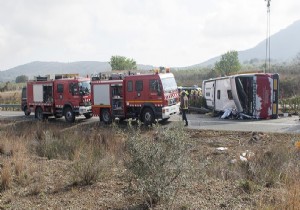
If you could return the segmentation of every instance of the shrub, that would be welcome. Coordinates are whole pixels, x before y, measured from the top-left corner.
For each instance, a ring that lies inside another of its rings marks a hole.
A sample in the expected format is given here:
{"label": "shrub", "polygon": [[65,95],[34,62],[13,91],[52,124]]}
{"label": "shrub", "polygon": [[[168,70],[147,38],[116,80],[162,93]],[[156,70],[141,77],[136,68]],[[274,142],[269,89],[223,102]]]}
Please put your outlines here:
{"label": "shrub", "polygon": [[4,164],[4,165],[1,171],[1,190],[5,190],[8,189],[11,183],[12,177],[11,170],[9,166],[9,164]]}
{"label": "shrub", "polygon": [[92,145],[86,149],[79,151],[75,161],[72,165],[73,184],[77,184],[88,185],[92,184],[97,181],[104,169],[105,168],[103,159],[101,155],[99,155],[99,151],[95,151],[98,149],[93,148]]}
{"label": "shrub", "polygon": [[59,158],[64,159],[68,159],[72,160],[77,146],[80,146],[80,142],[77,138],[73,140],[72,136],[59,138],[55,136],[54,136],[52,131],[47,130],[45,131],[37,131],[35,146],[34,147],[36,154],[42,157],[46,157],[49,159],[54,159]]}
{"label": "shrub", "polygon": [[149,134],[143,134],[139,127],[136,131],[133,128],[126,143],[127,156],[125,162],[125,166],[128,170],[130,181],[129,189],[139,193],[150,207],[154,206],[161,201],[167,202],[173,199],[176,194],[178,185],[183,183],[184,179],[184,173],[187,169],[188,163],[186,140],[187,137],[183,129],[183,127],[178,124],[176,127],[170,128],[153,127],[152,135],[146,136]]}
{"label": "shrub", "polygon": [[291,161],[291,154],[288,148],[281,145],[271,145],[267,151],[256,152],[253,160],[249,161],[249,171],[250,177],[248,177],[256,183],[263,186],[267,187],[271,187],[283,180],[285,180],[287,175],[286,171],[288,166]]}

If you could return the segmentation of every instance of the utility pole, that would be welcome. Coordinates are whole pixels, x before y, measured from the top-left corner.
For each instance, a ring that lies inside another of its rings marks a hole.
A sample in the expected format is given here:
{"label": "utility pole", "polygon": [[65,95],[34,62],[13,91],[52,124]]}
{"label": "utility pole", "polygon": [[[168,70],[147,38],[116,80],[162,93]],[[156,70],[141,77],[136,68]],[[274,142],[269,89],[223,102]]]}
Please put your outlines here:
{"label": "utility pole", "polygon": [[266,50],[265,67],[265,74],[268,68],[269,72],[270,72],[270,64],[271,60],[270,55],[271,46],[270,39],[270,4],[271,0],[265,0],[267,3],[267,29],[266,46]]}

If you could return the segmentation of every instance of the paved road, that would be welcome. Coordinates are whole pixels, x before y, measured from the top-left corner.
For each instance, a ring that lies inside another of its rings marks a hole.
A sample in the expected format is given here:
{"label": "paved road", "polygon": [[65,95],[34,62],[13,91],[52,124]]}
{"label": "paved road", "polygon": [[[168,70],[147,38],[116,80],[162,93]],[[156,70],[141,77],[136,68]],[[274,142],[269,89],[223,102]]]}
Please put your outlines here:
{"label": "paved road", "polygon": [[[243,120],[221,119],[214,117],[214,118],[201,114],[188,114],[187,116],[189,123],[189,128],[199,129],[212,130],[218,130],[241,131],[248,131],[267,132],[290,133],[300,133],[300,124],[299,117],[297,116],[285,117],[281,117],[277,119],[263,120]],[[172,120],[181,120],[181,116],[177,116]]]}
{"label": "paved road", "polygon": [[[277,119],[265,120],[238,120],[224,119],[214,118],[201,114],[188,114],[187,117],[189,121],[189,125],[188,128],[198,129],[215,130],[245,131],[269,132],[290,133],[300,133],[300,122],[298,116],[286,117],[282,117]],[[28,117],[24,116],[24,112],[12,111],[0,111],[0,119],[26,120],[34,120],[33,113]],[[79,117],[81,118],[76,118],[76,122],[78,123],[91,121],[92,122],[98,121],[100,119],[98,117],[94,117],[91,119],[87,120],[83,117]],[[181,115],[171,117],[170,121],[181,121]],[[53,119],[54,123],[55,121],[64,122],[64,118],[60,119]]]}

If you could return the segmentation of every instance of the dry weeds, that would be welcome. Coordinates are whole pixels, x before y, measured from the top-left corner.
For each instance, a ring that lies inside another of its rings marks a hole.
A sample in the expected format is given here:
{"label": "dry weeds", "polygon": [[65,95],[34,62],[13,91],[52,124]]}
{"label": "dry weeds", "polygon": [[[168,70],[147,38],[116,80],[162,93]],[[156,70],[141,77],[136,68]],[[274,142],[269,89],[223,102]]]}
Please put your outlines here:
{"label": "dry weeds", "polygon": [[[113,209],[140,208],[144,207],[142,197],[139,193],[129,193],[127,180],[128,171],[123,162],[126,149],[125,145],[130,134],[126,128],[122,128],[115,125],[106,127],[98,123],[71,127],[67,124],[57,124],[45,122],[24,122],[20,123],[6,122],[1,122],[0,131],[0,150],[1,184],[2,192],[0,202],[0,208],[11,209],[56,209],[61,208],[78,209]],[[298,135],[254,133],[246,132],[226,132],[191,130],[184,130],[188,136],[186,146],[192,167],[183,185],[178,181],[174,200],[166,205],[162,199],[153,209],[279,209],[297,209],[300,204],[299,197],[300,193],[299,186],[299,168],[300,153],[298,145],[294,139],[300,139]],[[154,129],[141,130],[141,136],[144,141],[156,141],[160,140],[160,134]],[[39,142],[47,142],[44,146],[49,149],[51,156],[36,152]],[[159,172],[153,169],[154,174]],[[247,158],[246,162],[241,157]],[[59,132],[64,128],[64,132]]]}

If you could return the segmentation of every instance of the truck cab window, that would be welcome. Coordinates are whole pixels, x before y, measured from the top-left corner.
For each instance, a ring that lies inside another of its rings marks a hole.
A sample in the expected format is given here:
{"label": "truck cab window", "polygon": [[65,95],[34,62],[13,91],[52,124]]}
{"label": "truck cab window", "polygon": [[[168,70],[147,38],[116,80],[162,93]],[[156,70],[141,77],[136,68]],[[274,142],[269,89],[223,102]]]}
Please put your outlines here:
{"label": "truck cab window", "polygon": [[63,85],[64,84],[57,84],[57,92],[59,93],[63,93],[64,92],[63,89],[64,91]]}
{"label": "truck cab window", "polygon": [[150,80],[149,83],[149,88],[151,92],[156,92],[160,90],[158,89],[160,89],[158,80]]}
{"label": "truck cab window", "polygon": [[143,90],[143,81],[141,80],[137,80],[135,84],[135,89],[138,93],[139,92]]}
{"label": "truck cab window", "polygon": [[128,92],[132,92],[133,90],[133,82],[132,81],[128,81],[127,84],[127,90]]}
{"label": "truck cab window", "polygon": [[69,93],[73,93],[71,94],[74,95],[78,94],[78,84],[74,83],[70,83],[69,86]]}
{"label": "truck cab window", "polygon": [[154,93],[158,93],[156,94],[161,95],[161,89],[160,84],[158,80],[152,79],[154,80],[149,80],[149,86],[150,92]]}

